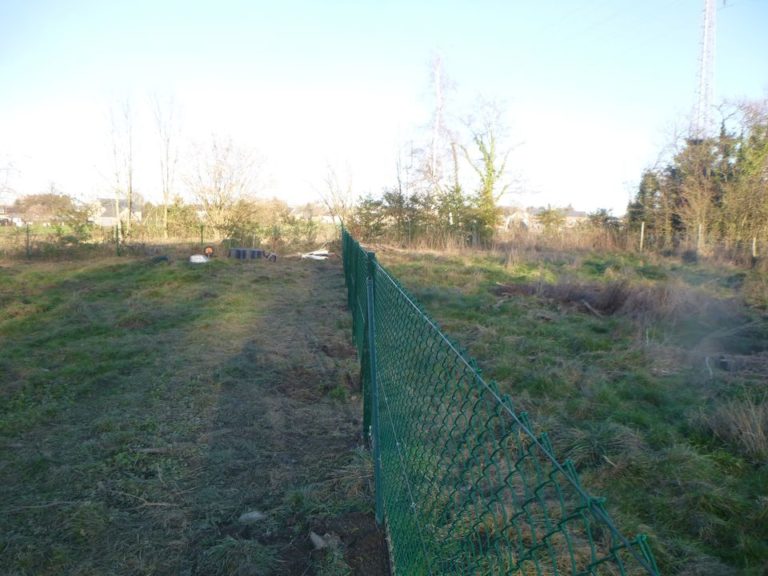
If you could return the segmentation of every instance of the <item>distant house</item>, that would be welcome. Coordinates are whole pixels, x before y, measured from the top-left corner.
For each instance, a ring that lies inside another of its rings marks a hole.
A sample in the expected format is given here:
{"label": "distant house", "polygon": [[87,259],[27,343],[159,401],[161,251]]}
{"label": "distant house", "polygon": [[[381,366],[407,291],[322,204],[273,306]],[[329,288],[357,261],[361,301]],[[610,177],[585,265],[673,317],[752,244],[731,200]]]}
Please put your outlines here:
{"label": "distant house", "polygon": [[23,226],[25,222],[23,218],[10,207],[4,206],[0,206],[0,226]]}
{"label": "distant house", "polygon": [[[94,204],[92,220],[97,226],[106,227],[113,227],[117,225],[119,220],[125,222],[128,218],[128,200],[120,199],[118,205],[119,211],[117,215],[115,209],[115,199],[101,198]],[[141,221],[142,217],[142,207],[135,203],[132,210],[132,221]]]}
{"label": "distant house", "polygon": [[575,227],[584,222],[588,221],[588,213],[586,212],[576,210],[570,205],[563,210],[565,218],[565,227],[570,228]]}
{"label": "distant house", "polygon": [[[504,230],[520,229],[538,232],[544,228],[536,217],[547,209],[543,207],[529,207],[525,208],[511,207],[505,207],[503,210],[503,219],[499,227]],[[576,210],[570,205],[566,207],[557,209],[562,215],[564,219],[563,224],[565,228],[573,228],[588,220],[588,213]]]}
{"label": "distant house", "polygon": [[527,209],[515,207],[505,207],[503,210],[503,219],[500,226],[501,229],[506,231],[516,229],[527,230],[531,228],[533,223],[533,216]]}
{"label": "distant house", "polygon": [[297,218],[307,220],[311,220],[312,222],[324,224],[335,224],[336,222],[333,216],[329,213],[327,208],[323,205],[318,203],[308,203],[301,206],[296,206],[291,208],[291,215]]}

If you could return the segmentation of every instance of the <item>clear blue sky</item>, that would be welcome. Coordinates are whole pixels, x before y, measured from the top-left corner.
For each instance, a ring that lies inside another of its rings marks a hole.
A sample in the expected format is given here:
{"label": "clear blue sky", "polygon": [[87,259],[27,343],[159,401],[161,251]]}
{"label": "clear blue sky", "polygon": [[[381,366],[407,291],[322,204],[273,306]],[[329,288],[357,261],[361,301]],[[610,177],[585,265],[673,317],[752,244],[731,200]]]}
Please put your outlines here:
{"label": "clear blue sky", "polygon": [[[173,2],[169,1],[3,0],[0,4],[0,167],[12,165],[7,182],[19,193],[40,192],[52,180],[63,191],[88,198],[109,193],[109,108],[130,97],[137,120],[137,182],[143,195],[156,199],[159,183],[149,95],[173,96],[182,115],[185,140],[200,141],[213,132],[258,149],[264,157],[270,193],[295,201],[314,198],[328,163],[349,175],[358,194],[375,193],[393,181],[398,149],[410,141],[427,140],[430,115],[429,61],[438,52],[456,89],[450,92],[447,113],[456,118],[468,115],[478,95],[503,103],[512,153],[510,166],[521,193],[508,199],[521,204],[569,204],[588,210],[606,206],[621,214],[643,167],[654,162],[676,127],[685,128],[694,102],[703,0],[486,1],[259,1]],[[718,5],[715,99],[768,98],[768,0],[732,0]]]}

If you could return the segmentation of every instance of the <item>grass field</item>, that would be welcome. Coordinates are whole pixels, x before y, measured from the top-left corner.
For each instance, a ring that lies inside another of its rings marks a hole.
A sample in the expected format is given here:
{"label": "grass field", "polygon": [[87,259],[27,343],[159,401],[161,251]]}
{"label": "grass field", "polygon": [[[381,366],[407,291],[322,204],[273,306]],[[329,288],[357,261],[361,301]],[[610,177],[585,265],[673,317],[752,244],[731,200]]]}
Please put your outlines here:
{"label": "grass field", "polygon": [[486,375],[513,397],[519,409],[532,413],[537,431],[548,431],[559,457],[573,460],[590,492],[608,498],[608,508],[623,531],[648,533],[663,575],[768,574],[768,285],[764,274],[724,266],[716,267],[640,257],[510,250],[492,254],[411,252],[384,248],[377,255],[451,335],[475,357]]}
{"label": "grass field", "polygon": [[[195,268],[182,259],[163,262],[124,257],[75,262],[0,262],[0,573],[10,575],[94,575],[181,574],[185,575],[384,574],[385,562],[381,535],[374,526],[369,485],[371,465],[366,452],[359,448],[361,410],[357,367],[339,262],[290,261],[241,263],[219,260]],[[315,550],[309,532],[321,537],[324,547]]]}

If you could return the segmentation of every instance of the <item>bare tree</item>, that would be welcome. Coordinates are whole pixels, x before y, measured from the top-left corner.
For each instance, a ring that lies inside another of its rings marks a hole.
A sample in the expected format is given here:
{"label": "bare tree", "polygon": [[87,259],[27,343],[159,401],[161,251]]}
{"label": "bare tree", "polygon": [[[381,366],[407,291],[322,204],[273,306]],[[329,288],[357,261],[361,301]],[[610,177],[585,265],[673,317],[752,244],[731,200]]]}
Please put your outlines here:
{"label": "bare tree", "polygon": [[683,178],[680,190],[683,200],[680,210],[681,216],[689,234],[695,234],[695,245],[697,251],[703,251],[706,235],[715,224],[715,199],[717,184],[713,174],[713,147],[710,141],[701,141],[693,141],[678,155],[677,160],[680,165]]}
{"label": "bare tree", "polygon": [[341,226],[345,226],[348,220],[354,205],[354,199],[352,191],[352,181],[349,173],[342,183],[336,170],[328,163],[326,170],[326,174],[324,180],[324,188],[320,192],[321,199],[334,221],[338,221]]}
{"label": "bare tree", "polygon": [[123,239],[122,226],[120,216],[120,201],[122,193],[122,154],[120,145],[118,128],[113,109],[110,112],[112,153],[113,159],[113,177],[114,209],[116,221],[116,235],[118,242]]}
{"label": "bare tree", "polygon": [[118,229],[118,237],[122,237],[123,233],[120,215],[120,197],[124,195],[127,206],[127,214],[124,233],[126,237],[130,237],[133,212],[134,197],[133,176],[133,120],[130,103],[127,98],[123,103],[120,116],[116,117],[114,109],[111,110],[111,132],[114,172],[115,211]]}
{"label": "bare tree", "polygon": [[439,201],[440,197],[451,190],[451,183],[447,181],[447,166],[450,161],[450,143],[456,140],[456,136],[448,125],[447,119],[448,99],[451,92],[455,87],[445,71],[441,56],[437,53],[430,62],[430,84],[433,94],[433,109],[429,127],[430,133],[429,140],[421,146],[411,147],[411,160],[414,161],[415,177],[410,183],[416,192],[435,201]]}
{"label": "bare tree", "polygon": [[444,72],[441,55],[434,55],[431,64],[431,81],[434,92],[435,101],[431,127],[432,131],[428,158],[424,170],[426,178],[433,192],[439,194],[443,177],[443,160],[445,149],[444,143],[448,132],[445,122],[445,97],[448,86],[447,77]]}
{"label": "bare tree", "polygon": [[168,208],[172,193],[178,159],[178,147],[176,142],[178,134],[177,119],[175,115],[174,101],[170,98],[164,106],[158,97],[153,97],[153,103],[156,129],[160,143],[160,166],[163,200],[162,220],[163,238],[168,239]]}
{"label": "bare tree", "polygon": [[13,188],[9,184],[11,176],[11,173],[15,170],[12,162],[8,161],[5,165],[0,166],[0,198],[7,194],[9,195],[14,192]]}
{"label": "bare tree", "polygon": [[231,139],[222,139],[214,136],[206,149],[198,153],[197,165],[193,173],[185,179],[191,189],[205,214],[206,221],[219,237],[226,236],[237,224],[236,220],[242,217],[244,204],[254,198],[258,184],[258,174],[260,163],[254,154],[234,145]]}
{"label": "bare tree", "polygon": [[126,132],[126,148],[125,161],[126,183],[127,207],[127,228],[126,232],[129,237],[131,234],[131,225],[133,214],[134,193],[133,184],[133,126],[130,103],[127,99],[123,108]]}

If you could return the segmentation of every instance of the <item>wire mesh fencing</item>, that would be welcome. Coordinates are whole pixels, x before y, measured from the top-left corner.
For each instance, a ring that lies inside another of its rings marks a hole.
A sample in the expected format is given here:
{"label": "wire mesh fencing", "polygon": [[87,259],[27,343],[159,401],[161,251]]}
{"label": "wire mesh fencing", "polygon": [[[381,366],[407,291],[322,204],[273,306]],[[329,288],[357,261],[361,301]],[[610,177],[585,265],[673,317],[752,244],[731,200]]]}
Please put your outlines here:
{"label": "wire mesh fencing", "polygon": [[616,527],[599,498],[592,497],[582,486],[572,462],[556,460],[546,434],[535,435],[525,412],[516,413],[511,399],[484,378],[472,360],[451,342],[390,273],[348,233],[343,230],[343,260],[354,338],[361,361],[364,401],[364,428],[374,455],[377,521],[386,525],[393,571],[396,575],[628,575],[660,574],[644,535],[627,538]]}

